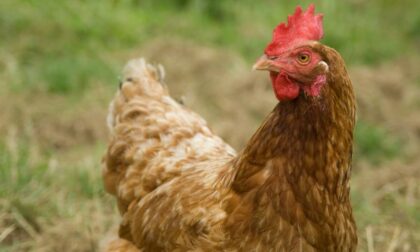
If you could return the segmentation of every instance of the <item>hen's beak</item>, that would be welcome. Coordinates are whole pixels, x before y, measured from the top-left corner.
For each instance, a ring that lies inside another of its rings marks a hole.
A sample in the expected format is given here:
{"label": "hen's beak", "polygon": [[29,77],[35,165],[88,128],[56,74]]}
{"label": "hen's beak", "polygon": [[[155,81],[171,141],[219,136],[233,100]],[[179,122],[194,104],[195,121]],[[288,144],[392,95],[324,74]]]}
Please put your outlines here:
{"label": "hen's beak", "polygon": [[252,70],[263,70],[279,72],[279,69],[276,67],[275,67],[273,63],[274,63],[272,59],[271,61],[264,53],[264,55],[260,57],[254,65],[253,64]]}

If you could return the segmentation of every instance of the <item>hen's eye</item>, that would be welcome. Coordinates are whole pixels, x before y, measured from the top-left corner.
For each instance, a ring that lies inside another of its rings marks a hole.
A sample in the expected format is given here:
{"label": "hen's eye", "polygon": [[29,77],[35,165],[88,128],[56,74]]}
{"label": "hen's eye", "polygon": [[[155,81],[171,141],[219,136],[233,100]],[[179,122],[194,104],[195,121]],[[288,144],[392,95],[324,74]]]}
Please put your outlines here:
{"label": "hen's eye", "polygon": [[300,54],[299,53],[298,58],[299,63],[304,64],[305,64],[309,63],[310,59],[310,55],[308,54]]}

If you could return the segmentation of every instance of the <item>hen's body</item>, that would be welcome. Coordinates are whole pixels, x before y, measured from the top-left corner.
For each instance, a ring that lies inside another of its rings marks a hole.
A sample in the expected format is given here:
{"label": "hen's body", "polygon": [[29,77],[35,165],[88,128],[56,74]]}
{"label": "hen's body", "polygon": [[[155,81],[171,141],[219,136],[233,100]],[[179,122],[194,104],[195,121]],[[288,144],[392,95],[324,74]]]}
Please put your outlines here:
{"label": "hen's body", "polygon": [[208,231],[209,225],[213,228],[224,220],[225,214],[218,204],[223,196],[220,189],[216,189],[218,175],[235,155],[235,151],[210,131],[203,119],[173,100],[159,81],[159,71],[142,60],[130,61],[125,70],[125,80],[119,92],[111,105],[108,121],[113,136],[105,160],[106,164],[103,175],[107,191],[117,196],[119,208],[124,219],[120,229],[120,236],[131,241],[147,251],[154,251],[160,248],[171,251],[178,245],[183,252],[194,243],[192,234],[196,233],[197,237],[204,241],[213,239],[202,233]]}
{"label": "hen's body", "polygon": [[317,43],[314,48],[322,54],[330,67],[327,84],[320,97],[307,97],[303,95],[292,101],[280,102],[251,139],[246,147],[239,155],[229,146],[211,132],[202,118],[174,101],[160,82],[159,71],[140,60],[133,61],[126,67],[124,83],[112,104],[109,120],[112,138],[105,160],[104,179],[107,191],[116,196],[123,219],[120,229],[121,240],[117,240],[109,247],[109,251],[129,251],[125,245],[135,249],[134,245],[141,251],[355,251],[357,239],[349,198],[349,185],[352,145],[352,132],[354,125],[355,109],[352,87],[341,58],[334,50]]}

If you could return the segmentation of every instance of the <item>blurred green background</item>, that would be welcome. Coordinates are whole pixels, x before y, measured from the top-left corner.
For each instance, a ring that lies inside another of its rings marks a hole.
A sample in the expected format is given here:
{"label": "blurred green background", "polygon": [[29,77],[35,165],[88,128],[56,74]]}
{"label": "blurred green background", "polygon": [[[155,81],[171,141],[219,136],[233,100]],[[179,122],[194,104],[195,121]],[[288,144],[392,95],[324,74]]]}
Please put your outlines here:
{"label": "blurred green background", "polygon": [[[107,106],[118,86],[118,77],[125,62],[134,57],[145,57],[155,63],[162,63],[167,71],[167,82],[173,95],[207,119],[212,128],[237,149],[241,148],[275,103],[266,74],[250,72],[253,61],[262,54],[264,48],[271,38],[272,29],[294,11],[297,2],[274,0],[255,1],[167,0],[75,0],[71,1],[1,0],[0,6],[0,251],[97,251],[100,242],[119,220],[114,200],[104,192],[101,179],[101,160],[107,141],[105,122]],[[325,36],[322,42],[337,49],[346,60],[356,91],[358,103],[358,122],[355,135],[355,153],[352,183],[352,199],[359,230],[360,251],[420,251],[420,104],[419,100],[420,90],[420,2],[416,0],[332,1],[314,1],[318,12],[324,13]],[[305,9],[311,1],[298,1]]]}

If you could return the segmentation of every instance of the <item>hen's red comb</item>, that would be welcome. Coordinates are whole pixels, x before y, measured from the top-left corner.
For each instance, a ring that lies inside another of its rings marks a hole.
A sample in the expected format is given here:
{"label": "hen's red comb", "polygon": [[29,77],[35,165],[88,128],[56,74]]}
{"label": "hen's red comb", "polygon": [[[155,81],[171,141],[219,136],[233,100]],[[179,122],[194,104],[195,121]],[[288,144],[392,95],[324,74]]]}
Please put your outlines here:
{"label": "hen's red comb", "polygon": [[299,5],[296,9],[295,12],[292,16],[288,16],[288,20],[287,25],[285,23],[281,23],[274,29],[272,42],[266,47],[265,52],[268,55],[277,55],[283,52],[292,45],[300,41],[309,40],[313,40],[317,41],[321,39],[323,35],[323,28],[322,21],[323,15],[319,14],[315,15],[315,7],[312,3],[305,12],[302,12],[302,8]]}

